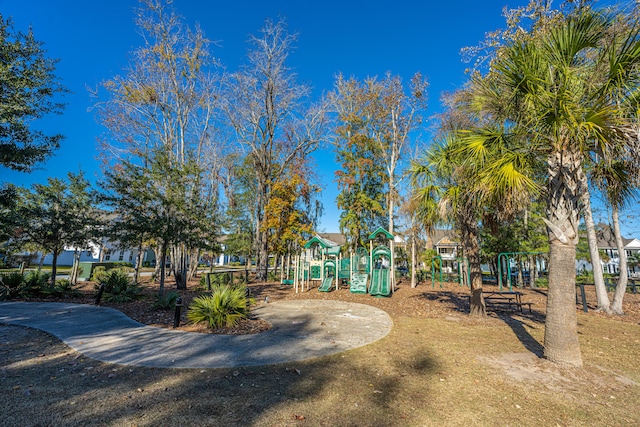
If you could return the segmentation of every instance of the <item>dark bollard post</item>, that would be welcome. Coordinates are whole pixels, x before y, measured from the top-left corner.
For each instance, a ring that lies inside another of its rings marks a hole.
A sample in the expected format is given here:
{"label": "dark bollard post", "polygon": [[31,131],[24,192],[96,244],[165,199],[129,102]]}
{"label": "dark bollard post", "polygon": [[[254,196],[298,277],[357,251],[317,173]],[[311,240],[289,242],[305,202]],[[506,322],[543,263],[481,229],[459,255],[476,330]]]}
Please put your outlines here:
{"label": "dark bollard post", "polygon": [[211,291],[211,280],[210,275],[209,273],[205,273],[205,279],[207,291]]}
{"label": "dark bollard post", "polygon": [[179,326],[180,322],[181,311],[182,303],[182,298],[180,297],[176,299],[175,308],[174,320],[173,327],[176,328]]}
{"label": "dark bollard post", "polygon": [[248,313],[250,309],[250,299],[251,293],[249,288],[247,286],[245,289],[245,299],[246,309]]}
{"label": "dark bollard post", "polygon": [[580,284],[581,293],[582,299],[583,310],[586,314],[588,311],[588,309],[587,304],[585,291],[584,284]]}
{"label": "dark bollard post", "polygon": [[103,283],[101,283],[98,292],[95,299],[95,305],[99,305],[104,291],[105,289],[105,284]]}

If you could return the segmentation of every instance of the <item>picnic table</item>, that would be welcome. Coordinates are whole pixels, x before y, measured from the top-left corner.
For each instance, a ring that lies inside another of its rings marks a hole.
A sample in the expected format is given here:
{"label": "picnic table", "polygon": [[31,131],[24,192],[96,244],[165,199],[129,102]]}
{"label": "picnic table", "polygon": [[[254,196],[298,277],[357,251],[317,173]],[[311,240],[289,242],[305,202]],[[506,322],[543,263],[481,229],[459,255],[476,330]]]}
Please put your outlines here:
{"label": "picnic table", "polygon": [[523,306],[528,306],[529,312],[532,313],[531,305],[534,303],[528,302],[522,302],[522,293],[517,291],[483,291],[483,297],[486,304],[494,306],[507,306],[509,309],[516,308],[521,312],[523,312]]}

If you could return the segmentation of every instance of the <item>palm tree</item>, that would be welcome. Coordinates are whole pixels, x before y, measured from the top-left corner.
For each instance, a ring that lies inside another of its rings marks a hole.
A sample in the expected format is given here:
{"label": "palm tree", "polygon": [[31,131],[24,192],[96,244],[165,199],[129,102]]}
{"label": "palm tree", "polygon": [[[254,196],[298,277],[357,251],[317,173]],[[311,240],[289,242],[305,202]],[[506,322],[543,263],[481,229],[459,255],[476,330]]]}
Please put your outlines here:
{"label": "palm tree", "polygon": [[439,221],[444,222],[454,223],[459,230],[464,254],[469,262],[470,288],[471,292],[470,305],[470,314],[474,316],[486,316],[486,308],[482,295],[482,275],[480,266],[479,227],[482,200],[481,193],[474,184],[479,181],[472,176],[473,170],[464,166],[461,158],[456,155],[455,150],[457,142],[451,133],[429,151],[423,159],[415,160],[412,164],[411,170],[413,195],[418,212],[417,216],[426,224],[430,226]]}
{"label": "palm tree", "polygon": [[[566,16],[561,16],[500,48],[487,76],[476,76],[472,81],[473,96],[470,102],[480,116],[491,118],[496,125],[491,132],[472,130],[468,134],[465,154],[471,162],[484,163],[486,184],[506,188],[517,182],[509,180],[523,170],[521,150],[526,150],[546,167],[545,197],[547,204],[545,221],[550,245],[549,286],[544,344],[544,354],[550,361],[577,366],[582,365],[577,329],[577,317],[575,307],[575,259],[582,187],[580,183],[586,156],[592,151],[605,161],[610,161],[621,148],[630,146],[635,133],[624,116],[624,109],[618,101],[624,92],[620,89],[630,81],[639,81],[637,66],[640,62],[640,45],[638,41],[638,28],[635,21],[621,26],[622,14],[609,15],[586,8],[580,8]],[[504,144],[502,148],[488,147],[497,142]],[[495,179],[501,171],[506,172],[501,180]],[[496,129],[502,132],[498,139],[495,135]],[[529,165],[530,172],[540,170]]]}

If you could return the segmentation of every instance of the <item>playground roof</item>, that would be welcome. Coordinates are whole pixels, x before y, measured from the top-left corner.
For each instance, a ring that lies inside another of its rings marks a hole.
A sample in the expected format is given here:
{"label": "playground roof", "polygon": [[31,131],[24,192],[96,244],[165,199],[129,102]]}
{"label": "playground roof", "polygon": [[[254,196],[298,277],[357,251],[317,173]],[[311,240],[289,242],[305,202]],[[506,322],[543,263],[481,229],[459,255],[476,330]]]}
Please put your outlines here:
{"label": "playground roof", "polygon": [[312,239],[307,242],[303,247],[307,249],[311,247],[315,244],[317,244],[323,248],[324,249],[332,248],[335,247],[339,247],[340,245],[328,239],[315,235]]}
{"label": "playground roof", "polygon": [[374,232],[369,235],[368,239],[370,240],[374,240],[379,234],[383,234],[387,239],[392,239],[395,237],[387,231],[387,230],[382,227],[378,227]]}

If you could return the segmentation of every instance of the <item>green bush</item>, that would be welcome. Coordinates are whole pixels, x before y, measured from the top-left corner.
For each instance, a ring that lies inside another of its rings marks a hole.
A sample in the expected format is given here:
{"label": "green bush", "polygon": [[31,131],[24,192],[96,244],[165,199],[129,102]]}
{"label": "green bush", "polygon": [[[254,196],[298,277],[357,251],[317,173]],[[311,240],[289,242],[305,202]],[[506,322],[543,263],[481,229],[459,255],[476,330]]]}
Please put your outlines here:
{"label": "green bush", "polygon": [[25,279],[25,283],[27,287],[35,291],[40,291],[47,288],[51,275],[50,273],[45,272],[38,270],[27,272]]}
{"label": "green bush", "polygon": [[68,279],[61,279],[56,281],[54,285],[47,283],[43,286],[40,287],[40,293],[44,295],[59,297],[71,297],[80,296],[81,292],[72,285]]}
{"label": "green bush", "polygon": [[16,271],[0,275],[0,300],[7,300],[19,297],[28,297],[29,292],[26,290],[24,277],[21,273]]}
{"label": "green bush", "polygon": [[99,274],[100,283],[105,285],[103,297],[106,301],[119,303],[132,301],[139,298],[141,291],[141,287],[132,280],[124,269],[112,269]]}
{"label": "green bush", "polygon": [[157,295],[153,305],[154,310],[170,310],[175,308],[176,301],[179,297],[179,293],[172,291],[161,296]]}
{"label": "green bush", "polygon": [[545,276],[545,278],[537,278],[535,281],[535,287],[540,288],[548,288],[548,280]]}
{"label": "green bush", "polygon": [[205,322],[211,328],[216,328],[225,326],[230,327],[234,326],[242,319],[248,318],[249,314],[245,287],[233,287],[226,285],[220,285],[213,288],[211,294],[209,294],[194,298],[187,312],[187,318],[191,321],[196,323]]}
{"label": "green bush", "polygon": [[98,267],[94,267],[93,271],[92,271],[90,280],[94,282],[99,283],[103,282],[104,279],[107,271],[105,267],[103,266],[96,266]]}

